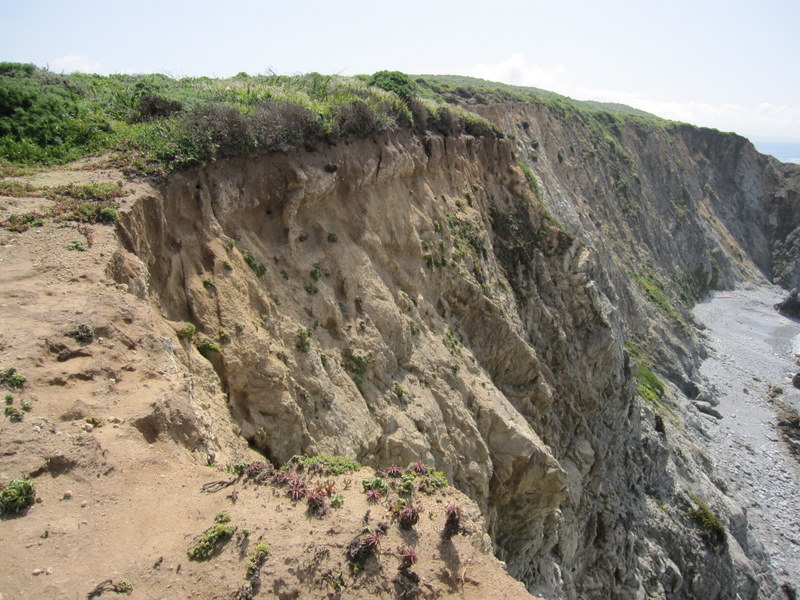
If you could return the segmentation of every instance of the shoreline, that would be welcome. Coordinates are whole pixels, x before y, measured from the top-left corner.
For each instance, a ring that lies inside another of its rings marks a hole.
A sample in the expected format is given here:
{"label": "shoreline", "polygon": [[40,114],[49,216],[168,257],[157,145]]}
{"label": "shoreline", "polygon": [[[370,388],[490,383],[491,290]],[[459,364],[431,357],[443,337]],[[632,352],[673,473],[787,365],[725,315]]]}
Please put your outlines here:
{"label": "shoreline", "polygon": [[800,324],[778,313],[772,306],[785,296],[786,291],[773,285],[713,293],[693,309],[694,317],[706,328],[700,331],[710,354],[700,367],[700,373],[713,387],[722,419],[700,414],[710,439],[707,450],[728,486],[726,493],[746,511],[751,533],[762,544],[779,581],[788,581],[797,587],[800,583],[800,465],[792,455],[777,426],[778,408],[771,400],[778,399],[798,409],[800,405],[800,392],[791,384],[791,375],[799,370],[794,355],[800,339]]}

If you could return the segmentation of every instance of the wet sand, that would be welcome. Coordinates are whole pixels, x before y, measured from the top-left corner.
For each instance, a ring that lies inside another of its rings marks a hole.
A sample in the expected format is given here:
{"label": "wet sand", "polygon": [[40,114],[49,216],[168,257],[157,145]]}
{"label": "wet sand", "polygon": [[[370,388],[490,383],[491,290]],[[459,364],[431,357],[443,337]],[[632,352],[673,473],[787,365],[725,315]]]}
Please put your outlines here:
{"label": "wet sand", "polygon": [[708,451],[728,485],[728,494],[745,509],[754,536],[762,542],[779,579],[800,586],[800,466],[790,453],[776,426],[777,422],[775,406],[769,401],[771,386],[779,386],[784,393],[772,395],[796,408],[800,408],[800,391],[792,387],[791,376],[800,369],[795,362],[795,353],[800,351],[800,323],[783,317],[772,306],[786,295],[784,291],[774,287],[760,287],[729,292],[718,292],[696,306],[694,312],[696,319],[707,327],[703,332],[707,340],[710,357],[702,364],[701,373],[717,388],[718,410],[723,416],[721,420],[705,415],[701,415],[711,438]]}

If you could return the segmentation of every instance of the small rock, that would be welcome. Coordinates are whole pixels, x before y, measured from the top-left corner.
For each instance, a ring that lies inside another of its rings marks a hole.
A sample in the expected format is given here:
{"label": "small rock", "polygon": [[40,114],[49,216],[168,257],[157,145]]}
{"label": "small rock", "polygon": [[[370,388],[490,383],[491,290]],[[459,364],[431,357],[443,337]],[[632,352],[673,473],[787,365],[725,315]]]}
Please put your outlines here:
{"label": "small rock", "polygon": [[70,500],[73,496],[73,492],[69,490],[65,491],[62,497],[62,500]]}
{"label": "small rock", "polygon": [[81,502],[81,508],[85,508],[88,504],[89,503],[85,500]]}
{"label": "small rock", "polygon": [[52,567],[48,567],[45,572],[47,575],[51,575],[54,572]]}
{"label": "small rock", "polygon": [[44,570],[39,568],[32,570],[32,575],[36,576],[40,575],[44,573]]}

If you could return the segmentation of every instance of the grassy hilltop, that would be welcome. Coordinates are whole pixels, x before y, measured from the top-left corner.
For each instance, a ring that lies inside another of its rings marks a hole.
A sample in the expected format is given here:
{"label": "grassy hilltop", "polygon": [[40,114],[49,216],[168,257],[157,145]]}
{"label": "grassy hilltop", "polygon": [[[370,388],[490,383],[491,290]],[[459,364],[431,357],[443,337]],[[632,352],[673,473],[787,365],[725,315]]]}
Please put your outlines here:
{"label": "grassy hilltop", "polygon": [[312,73],[296,76],[239,74],[230,78],[191,77],[176,79],[161,74],[104,76],[78,73],[59,75],[31,64],[0,63],[0,160],[13,164],[58,164],[100,151],[115,150],[119,165],[139,174],[161,175],[186,166],[207,162],[217,157],[258,153],[352,135],[364,136],[395,127],[412,127],[450,133],[465,131],[474,135],[503,135],[489,123],[457,105],[510,101],[551,104],[565,111],[597,112],[607,121],[622,118],[654,119],[627,107],[574,101],[551,92],[456,76],[411,76],[391,71],[348,77]]}

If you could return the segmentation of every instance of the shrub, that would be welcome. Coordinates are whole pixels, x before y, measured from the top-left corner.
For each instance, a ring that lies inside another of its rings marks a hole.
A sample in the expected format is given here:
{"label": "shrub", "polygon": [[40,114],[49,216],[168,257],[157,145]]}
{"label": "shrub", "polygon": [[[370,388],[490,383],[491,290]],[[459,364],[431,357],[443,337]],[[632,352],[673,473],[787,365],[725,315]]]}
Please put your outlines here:
{"label": "shrub", "polygon": [[299,329],[297,336],[298,340],[296,346],[298,350],[305,353],[309,352],[311,345],[311,338],[313,334],[311,329]]}
{"label": "shrub", "polygon": [[243,257],[248,266],[255,272],[257,276],[262,277],[266,272],[267,268],[265,264],[259,261],[255,258],[253,254],[246,250],[243,250]]}
{"label": "shrub", "polygon": [[4,408],[4,415],[9,418],[10,422],[18,422],[22,421],[24,416],[22,411],[16,407],[11,405],[6,405]]}
{"label": "shrub", "polygon": [[27,379],[13,367],[4,370],[0,370],[0,384],[4,384],[11,388],[22,388]]}
{"label": "shrub", "polygon": [[219,353],[221,350],[220,346],[211,340],[210,338],[205,337],[196,342],[196,347],[200,354],[206,358],[210,358],[211,355],[215,353]]}
{"label": "shrub", "polygon": [[186,322],[182,328],[177,331],[177,336],[182,339],[186,339],[191,341],[196,332],[196,326],[190,322]]}
{"label": "shrub", "polygon": [[404,73],[397,71],[384,71],[375,72],[368,81],[369,85],[378,87],[387,91],[396,93],[400,97],[405,100],[412,98],[416,89],[416,84],[409,76]]}
{"label": "shrub", "polygon": [[8,483],[0,492],[0,515],[18,513],[32,505],[35,500],[35,485],[30,481],[23,478],[15,478]]}

